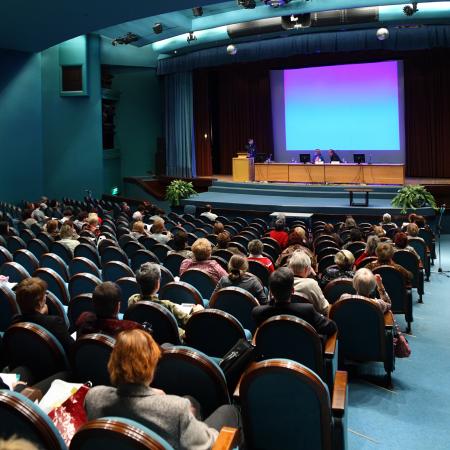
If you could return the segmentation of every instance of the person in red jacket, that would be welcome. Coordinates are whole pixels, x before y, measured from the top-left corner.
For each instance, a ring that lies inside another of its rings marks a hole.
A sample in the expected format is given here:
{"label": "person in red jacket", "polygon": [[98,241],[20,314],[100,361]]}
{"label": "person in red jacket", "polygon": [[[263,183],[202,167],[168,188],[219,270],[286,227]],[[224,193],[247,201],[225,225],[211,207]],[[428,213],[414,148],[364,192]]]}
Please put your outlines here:
{"label": "person in red jacket", "polygon": [[285,230],[285,224],[284,220],[280,219],[278,219],[275,223],[275,229],[271,231],[270,230],[269,236],[277,241],[282,249],[286,248],[288,241],[288,234]]}

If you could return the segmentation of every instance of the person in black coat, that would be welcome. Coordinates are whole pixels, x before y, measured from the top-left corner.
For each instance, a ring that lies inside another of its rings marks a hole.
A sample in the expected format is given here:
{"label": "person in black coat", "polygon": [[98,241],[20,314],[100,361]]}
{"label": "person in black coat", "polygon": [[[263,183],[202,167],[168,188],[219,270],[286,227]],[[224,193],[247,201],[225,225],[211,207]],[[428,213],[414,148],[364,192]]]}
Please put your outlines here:
{"label": "person in black coat", "polygon": [[313,305],[300,303],[291,303],[291,295],[293,291],[294,279],[294,274],[289,268],[283,267],[273,272],[269,279],[269,287],[271,300],[269,305],[257,306],[252,311],[253,318],[258,326],[270,317],[283,314],[287,314],[295,316],[304,320],[314,327],[316,331],[320,334],[328,336],[334,334],[337,330],[336,323],[316,311]]}
{"label": "person in black coat", "polygon": [[63,319],[58,316],[48,315],[48,311],[46,303],[46,298],[47,284],[39,278],[27,278],[19,283],[15,289],[16,295],[16,300],[22,313],[13,317],[12,324],[23,322],[30,322],[41,326],[51,333],[61,344],[67,352],[74,341],[69,334],[67,327]]}

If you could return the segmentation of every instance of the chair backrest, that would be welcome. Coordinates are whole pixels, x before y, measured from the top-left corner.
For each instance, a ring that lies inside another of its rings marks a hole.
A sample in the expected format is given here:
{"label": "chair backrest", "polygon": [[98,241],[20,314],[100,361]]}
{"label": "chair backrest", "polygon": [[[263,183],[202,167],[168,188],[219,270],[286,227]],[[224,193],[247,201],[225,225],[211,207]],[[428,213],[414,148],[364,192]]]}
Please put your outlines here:
{"label": "chair backrest", "polygon": [[228,263],[233,254],[232,252],[226,249],[219,249],[214,251],[214,256],[218,256],[224,259]]}
{"label": "chair backrest", "polygon": [[167,394],[178,395],[182,396],[189,395],[195,398],[201,405],[203,416],[207,417],[220,406],[230,402],[225,376],[219,366],[211,359],[201,352],[188,347],[180,346],[176,346],[164,349],[161,360],[159,361],[152,386],[162,389]]}
{"label": "chair backrest", "polygon": [[322,248],[320,249],[322,250],[316,251],[317,256],[317,260],[320,262],[321,259],[329,255],[334,255],[339,252],[339,248],[337,247],[326,247]]}
{"label": "chair backrest", "polygon": [[358,361],[379,361],[384,360],[386,354],[385,331],[383,314],[377,305],[363,297],[355,295],[350,298],[343,299],[333,304],[330,310],[330,318],[336,322],[339,332],[339,352],[346,357]]}
{"label": "chair backrest", "polygon": [[37,269],[33,275],[42,279],[47,283],[48,289],[50,291],[57,296],[57,297],[63,304],[67,305],[69,301],[69,293],[66,285],[62,277],[54,270],[50,268],[42,267]]}
{"label": "chair backrest", "polygon": [[259,359],[263,360],[275,358],[281,358],[290,359],[301,363],[312,370],[322,378],[324,374],[323,355],[321,339],[319,335],[311,325],[302,319],[289,315],[278,315],[270,318],[263,322],[258,328],[255,333],[254,341]]}
{"label": "chair backrest", "polygon": [[419,261],[416,255],[411,252],[407,250],[399,250],[394,253],[393,258],[394,262],[400,265],[413,274],[412,286],[417,287],[419,272]]}
{"label": "chair backrest", "polygon": [[335,248],[339,249],[339,247],[337,243],[333,240],[328,237],[328,239],[324,239],[325,237],[324,235],[322,240],[321,237],[317,239],[321,239],[315,244],[315,250],[316,254],[317,254],[326,248]]}
{"label": "chair backrest", "polygon": [[355,255],[355,252],[362,250],[363,252],[366,246],[366,243],[362,241],[356,241],[351,243],[345,248],[348,250],[354,255]]}
{"label": "chair backrest", "polygon": [[13,316],[20,313],[19,305],[16,302],[15,293],[7,286],[3,283],[0,283],[0,332],[4,331],[10,326]]}
{"label": "chair backrest", "polygon": [[377,257],[375,256],[369,256],[371,257],[367,257],[362,260],[356,265],[356,269],[359,269],[364,267],[370,263],[376,261],[377,259]]}
{"label": "chair backrest", "polygon": [[80,427],[77,431],[72,439],[70,446],[70,450],[97,450],[102,449],[139,450],[173,450],[169,443],[153,431],[139,423],[129,419],[114,417],[106,417],[90,421]]}
{"label": "chair backrest", "polygon": [[149,262],[159,264],[160,262],[158,257],[151,251],[143,249],[139,249],[132,255],[130,261],[130,265],[133,271],[136,272],[140,267],[143,263]]}
{"label": "chair backrest", "polygon": [[425,242],[422,238],[418,237],[413,237],[408,239],[408,245],[409,245],[414,248],[419,255],[423,263],[425,263],[427,256],[427,247]]}
{"label": "chair backrest", "polygon": [[108,362],[115,343],[115,339],[106,335],[96,333],[80,336],[72,347],[70,356],[71,364],[76,380],[83,383],[90,381],[94,385],[110,385],[110,379],[107,367]]}
{"label": "chair backrest", "polygon": [[77,320],[80,315],[84,312],[94,312],[94,306],[92,300],[92,294],[82,294],[72,298],[71,299],[69,304],[67,313],[71,327],[74,328]]}
{"label": "chair backrest", "polygon": [[123,277],[116,280],[116,284],[121,288],[122,298],[120,312],[124,314],[128,306],[128,299],[133,295],[139,293],[139,287],[137,283],[136,279],[133,275],[133,277]]}
{"label": "chair backrest", "polygon": [[268,287],[268,284],[270,273],[269,269],[262,263],[260,261],[250,260],[248,262],[249,267],[248,271],[258,277],[263,285],[264,286]]}
{"label": "chair backrest", "polygon": [[129,264],[129,260],[128,257],[124,251],[119,247],[114,247],[110,246],[112,247],[107,247],[102,251],[101,256],[101,264],[103,268],[108,262],[113,261],[118,261],[122,262],[127,265]]}
{"label": "chair backrest", "polygon": [[163,266],[160,266],[161,276],[160,284],[160,288],[162,288],[167,284],[176,280],[170,270]]}
{"label": "chair backrest", "polygon": [[332,450],[333,446],[333,433],[330,400],[327,387],[318,376],[308,368],[297,362],[281,359],[271,359],[254,364],[245,372],[240,385],[240,397],[242,408],[243,430],[248,448],[271,450],[288,450],[309,449]]}
{"label": "chair backrest", "polygon": [[0,266],[6,262],[10,262],[13,261],[13,257],[10,251],[6,248],[2,246],[0,246]]}
{"label": "chair backrest", "polygon": [[73,256],[72,250],[64,244],[60,242],[54,242],[51,246],[51,251],[56,254],[67,264],[69,264]]}
{"label": "chair backrest", "polygon": [[18,283],[23,280],[30,277],[30,275],[27,271],[23,266],[16,262],[7,262],[2,265],[0,270],[0,274],[4,276],[9,277],[9,283]]}
{"label": "chair backrest", "polygon": [[356,294],[356,292],[353,286],[353,280],[346,278],[337,278],[327,283],[324,289],[324,295],[330,304],[334,303],[340,298],[343,293]]}
{"label": "chair backrest", "polygon": [[246,338],[245,331],[241,324],[231,315],[221,310],[208,308],[203,310],[198,311],[191,316],[188,321],[185,328],[185,336],[184,340],[186,344],[203,352],[209,356],[221,358],[235,345],[238,340]]}
{"label": "chair backrest", "polygon": [[145,249],[144,245],[135,240],[131,240],[133,241],[129,241],[123,245],[123,249],[129,258],[130,258],[139,250],[145,250]]}
{"label": "chair backrest", "polygon": [[214,293],[210,300],[209,307],[218,309],[226,312],[232,315],[240,322],[243,327],[253,333],[256,327],[255,323],[252,316],[252,311],[254,307],[259,305],[259,304],[255,297],[245,290],[238,287],[227,287],[219,290]]}
{"label": "chair backrest", "polygon": [[36,238],[39,239],[46,244],[49,249],[54,241],[54,238],[48,233],[44,231],[40,230],[36,235]]}
{"label": "chair backrest", "polygon": [[27,248],[27,245],[23,239],[17,236],[9,236],[7,240],[7,247],[10,253],[13,254],[17,250]]}
{"label": "chair backrest", "polygon": [[54,253],[46,253],[41,256],[40,265],[42,267],[46,267],[52,269],[60,275],[64,282],[68,282],[69,278],[69,273],[67,265],[65,261],[61,257]]}
{"label": "chair backrest", "polygon": [[[14,261],[18,263],[27,270],[27,272],[31,274],[35,272],[35,271],[39,266],[39,261],[29,250],[25,249],[19,249],[14,253],[13,257]],[[2,249],[0,246],[0,253]]]}
{"label": "chair backrest", "polygon": [[263,247],[263,253],[265,253],[269,255],[273,261],[276,261],[278,257],[281,252],[280,252],[272,245],[264,242]]}
{"label": "chair backrest", "polygon": [[200,293],[196,288],[188,283],[181,281],[177,282],[172,282],[168,283],[163,287],[159,291],[159,298],[163,300],[169,300],[175,303],[179,304],[186,303],[199,304],[204,306],[204,302]]}
{"label": "chair backrest", "polygon": [[27,243],[27,249],[33,253],[36,257],[36,258],[40,259],[43,254],[48,253],[49,253],[49,249],[47,245],[42,241],[36,238],[31,240]]}
{"label": "chair backrest", "polygon": [[219,256],[218,256],[214,254],[214,255],[211,256],[211,260],[215,260],[225,271],[228,271],[228,262],[224,259]]}
{"label": "chair backrest", "polygon": [[31,371],[37,382],[60,371],[68,370],[68,364],[65,352],[58,340],[49,332],[41,326],[33,323],[25,322],[21,322],[12,325],[6,330],[3,340],[9,359],[9,364],[12,369],[19,366],[25,366]]}
{"label": "chair backrest", "polygon": [[201,294],[204,299],[209,299],[211,296],[216,286],[216,283],[212,277],[208,273],[203,271],[199,269],[192,268],[187,270],[181,275],[180,280],[190,284],[196,288]]}
{"label": "chair backrest", "polygon": [[182,262],[184,261],[185,257],[179,254],[174,253],[172,254],[168,254],[165,259],[163,263],[165,267],[169,269],[174,276],[179,276],[179,270]]}
{"label": "chair backrest", "polygon": [[71,261],[69,265],[69,273],[71,277],[79,273],[90,273],[98,278],[102,277],[100,271],[96,264],[90,259],[84,257],[78,256],[80,257],[74,257]]}
{"label": "chair backrest", "polygon": [[46,413],[33,402],[21,394],[13,391],[0,390],[0,413],[1,433],[3,438],[8,438],[14,436],[19,436],[30,441],[39,446],[39,448],[51,450],[67,450],[67,447],[58,430]]}
{"label": "chair backrest", "polygon": [[128,308],[124,315],[124,319],[134,321],[142,324],[147,323],[152,327],[152,336],[158,344],[168,343],[179,344],[180,340],[177,322],[172,313],[165,307],[157,303],[150,301],[139,301]]}
{"label": "chair backrest", "polygon": [[60,300],[51,292],[47,290],[46,295],[46,302],[48,310],[49,315],[57,316],[61,317],[66,325],[67,329],[69,329],[70,324],[67,313],[66,314],[66,309]]}
{"label": "chair backrest", "polygon": [[99,284],[101,284],[101,280],[93,275],[86,273],[78,273],[70,278],[69,283],[69,288],[70,298],[72,299],[79,295],[88,293],[92,293]]}
{"label": "chair backrest", "polygon": [[163,261],[166,257],[168,252],[172,250],[168,245],[160,243],[158,243],[153,246],[151,250],[157,257],[159,261]]}
{"label": "chair backrest", "polygon": [[159,242],[155,239],[151,237],[147,236],[144,236],[139,238],[139,242],[144,245],[144,246],[147,250],[151,250],[154,245],[158,243]]}
{"label": "chair backrest", "polygon": [[402,274],[398,270],[391,266],[387,265],[383,265],[376,268],[371,271],[375,274],[379,274],[382,278],[384,286],[391,300],[391,309],[393,313],[403,313],[407,311],[407,291],[405,281]]}
{"label": "chair backrest", "polygon": [[100,258],[97,249],[93,246],[89,244],[82,243],[75,247],[74,254],[75,257],[84,257],[90,260],[96,265],[100,268]]}
{"label": "chair backrest", "polygon": [[[325,270],[329,267],[333,265],[334,265],[334,254],[329,254],[325,256],[324,256],[319,260],[318,267],[319,273],[324,273]],[[337,251],[339,250],[337,249],[336,249]]]}
{"label": "chair backrest", "polygon": [[103,281],[107,281],[116,282],[119,278],[128,277],[134,277],[134,273],[129,266],[124,263],[120,261],[109,261],[103,266],[102,273],[102,277]]}
{"label": "chair backrest", "polygon": [[274,248],[279,253],[277,254],[281,253],[281,249],[282,251],[280,244],[274,239],[268,236],[261,238],[261,240],[262,242],[268,244]]}

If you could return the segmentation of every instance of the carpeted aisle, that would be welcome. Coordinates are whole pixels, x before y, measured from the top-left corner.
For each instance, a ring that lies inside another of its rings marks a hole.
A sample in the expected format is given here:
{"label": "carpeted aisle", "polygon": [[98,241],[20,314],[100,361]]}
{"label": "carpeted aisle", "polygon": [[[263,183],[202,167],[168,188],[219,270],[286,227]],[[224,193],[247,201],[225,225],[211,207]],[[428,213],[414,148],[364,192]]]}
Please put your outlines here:
{"label": "carpeted aisle", "polygon": [[[432,270],[431,282],[425,284],[424,304],[417,304],[417,294],[414,298],[414,321],[412,327],[412,336],[408,338],[412,351],[410,359],[396,359],[396,369],[393,375],[393,390],[389,391],[383,387],[381,375],[384,373],[382,365],[366,368],[361,376],[355,375],[350,382],[349,391],[349,434],[349,450],[381,449],[386,450],[402,449],[415,450],[439,450],[450,449],[450,359],[450,278],[437,273],[438,260]],[[450,235],[442,238],[442,266],[444,270],[450,270]],[[366,376],[369,370],[379,375],[374,379]],[[404,321],[399,318],[398,322],[404,330]]]}

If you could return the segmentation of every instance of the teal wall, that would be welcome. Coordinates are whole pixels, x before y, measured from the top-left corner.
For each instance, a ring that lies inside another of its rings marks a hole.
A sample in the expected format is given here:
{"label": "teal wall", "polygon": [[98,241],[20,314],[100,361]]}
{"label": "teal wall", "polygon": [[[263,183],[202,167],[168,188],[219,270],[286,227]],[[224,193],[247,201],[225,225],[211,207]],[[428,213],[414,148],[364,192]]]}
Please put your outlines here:
{"label": "teal wall", "polygon": [[0,172],[0,200],[4,201],[17,202],[24,199],[38,199],[43,193],[42,158],[42,142],[41,89],[40,54],[32,54],[12,51],[0,50],[0,153],[1,157]]}
{"label": "teal wall", "polygon": [[68,196],[74,198],[82,198],[85,194],[84,189],[90,189],[97,198],[103,194],[103,160],[101,118],[100,62],[99,37],[90,35],[87,41],[87,78],[89,97],[68,97],[60,95],[60,74],[59,45],[42,52],[42,103],[44,163],[44,191],[47,196],[57,198]]}

